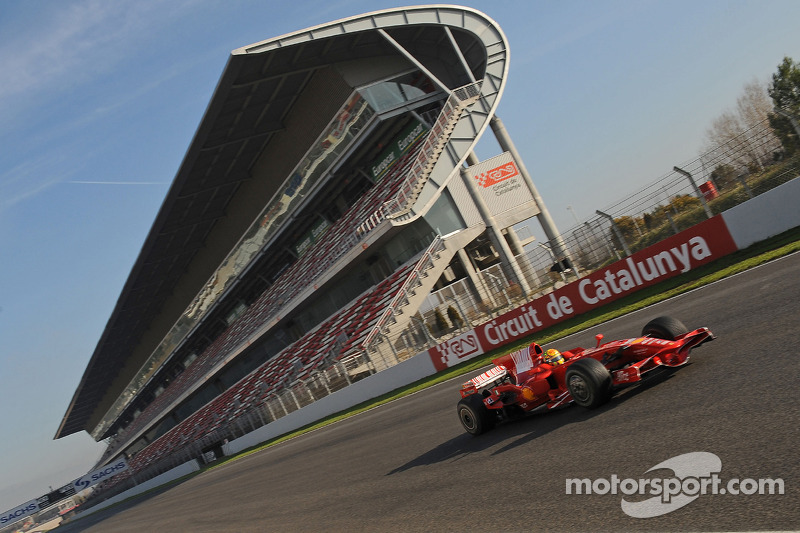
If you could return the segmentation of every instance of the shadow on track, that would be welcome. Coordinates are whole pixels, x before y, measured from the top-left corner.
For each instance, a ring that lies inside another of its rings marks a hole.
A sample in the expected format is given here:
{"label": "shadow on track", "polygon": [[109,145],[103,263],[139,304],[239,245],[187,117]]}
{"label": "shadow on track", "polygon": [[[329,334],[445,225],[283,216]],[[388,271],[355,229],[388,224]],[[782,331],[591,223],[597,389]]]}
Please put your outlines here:
{"label": "shadow on track", "polygon": [[582,422],[604,413],[659,384],[669,380],[678,369],[664,368],[661,372],[647,376],[638,384],[618,390],[609,402],[601,407],[591,410],[572,405],[548,411],[533,412],[521,418],[503,423],[491,431],[477,437],[463,433],[441,444],[410,461],[388,472],[387,476],[403,472],[419,466],[425,466],[447,461],[453,461],[470,454],[483,451],[511,438],[513,441],[493,452],[492,455],[498,455],[531,442],[555,430],[570,424]]}

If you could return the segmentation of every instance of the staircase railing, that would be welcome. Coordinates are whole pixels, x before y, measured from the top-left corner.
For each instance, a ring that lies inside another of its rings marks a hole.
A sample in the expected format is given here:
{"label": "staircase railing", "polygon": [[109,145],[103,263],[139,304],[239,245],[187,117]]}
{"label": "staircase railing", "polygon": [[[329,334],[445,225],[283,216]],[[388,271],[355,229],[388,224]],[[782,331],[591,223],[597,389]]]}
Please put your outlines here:
{"label": "staircase railing", "polygon": [[410,273],[406,280],[379,318],[361,345],[361,349],[366,350],[372,347],[384,327],[388,325],[390,320],[394,318],[400,308],[408,303],[408,296],[417,287],[421,285],[420,279],[427,270],[431,267],[441,251],[445,249],[445,243],[441,236],[437,235],[422,256]]}
{"label": "staircase railing", "polygon": [[356,234],[364,235],[376,227],[387,218],[396,220],[401,219],[410,212],[414,202],[419,195],[435,165],[464,109],[477,100],[480,95],[481,82],[475,82],[456,89],[450,94],[434,124],[429,132],[406,177],[395,196],[386,202],[360,225]]}

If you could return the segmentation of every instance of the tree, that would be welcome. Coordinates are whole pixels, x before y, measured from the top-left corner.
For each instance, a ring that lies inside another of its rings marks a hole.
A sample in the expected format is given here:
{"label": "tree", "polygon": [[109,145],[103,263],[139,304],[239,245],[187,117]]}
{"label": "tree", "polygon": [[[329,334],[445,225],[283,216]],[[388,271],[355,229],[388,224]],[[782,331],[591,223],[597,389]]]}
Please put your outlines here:
{"label": "tree", "polygon": [[449,327],[442,311],[437,307],[434,312],[433,322],[429,324],[429,329],[434,336],[439,336],[448,330],[448,326]]}
{"label": "tree", "polygon": [[768,91],[775,107],[783,109],[794,114],[800,114],[800,64],[796,63],[789,57],[784,57],[783,61],[778,67],[778,72],[772,75],[772,83]]}
{"label": "tree", "polygon": [[687,194],[685,195],[678,195],[673,198],[672,199],[669,204],[669,208],[676,213],[680,213],[686,210],[695,208],[701,205],[700,200],[692,195]]}
{"label": "tree", "polygon": [[447,309],[447,315],[454,327],[460,328],[464,325],[464,321],[461,316],[457,309],[450,305]]}
{"label": "tree", "polygon": [[712,162],[717,165],[724,164],[755,170],[763,169],[764,163],[772,160],[772,154],[778,146],[778,140],[770,129],[765,124],[772,109],[772,103],[768,95],[766,85],[755,79],[745,85],[734,109],[726,111],[714,120],[706,135],[711,148]]}
{"label": "tree", "polygon": [[[619,231],[626,244],[630,245],[638,240],[642,235],[641,229],[639,228],[637,220],[633,217],[628,216],[614,217],[614,224]],[[616,232],[612,229],[610,229],[610,236],[615,247],[618,249],[624,248],[618,237]]]}
{"label": "tree", "polygon": [[[774,107],[795,116],[795,123],[800,122],[800,65],[788,57],[784,57],[783,61],[778,67],[778,71],[772,75],[772,83],[768,89],[768,93],[772,100]],[[790,155],[798,149],[798,133],[788,117],[773,112],[769,114],[769,122],[776,135],[780,140],[786,155]]]}
{"label": "tree", "polygon": [[736,185],[736,177],[737,177],[735,169],[730,164],[720,164],[712,171],[710,176],[713,181],[720,190],[729,188]]}

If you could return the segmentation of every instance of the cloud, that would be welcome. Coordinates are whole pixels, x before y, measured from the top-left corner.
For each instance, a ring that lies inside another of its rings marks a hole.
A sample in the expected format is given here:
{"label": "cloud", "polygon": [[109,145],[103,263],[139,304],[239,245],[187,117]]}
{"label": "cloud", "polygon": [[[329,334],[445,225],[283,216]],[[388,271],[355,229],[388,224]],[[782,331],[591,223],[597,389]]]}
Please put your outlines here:
{"label": "cloud", "polygon": [[87,70],[90,57],[96,54],[98,48],[109,43],[111,23],[117,17],[115,4],[93,1],[67,4],[47,12],[50,16],[37,28],[32,29],[24,40],[18,39],[10,43],[4,43],[0,51],[0,61],[6,81],[0,89],[0,100],[23,93],[38,92],[44,88],[53,86],[69,77],[73,78]]}
{"label": "cloud", "polygon": [[[10,98],[35,98],[46,92],[60,92],[66,87],[80,85],[101,76],[116,65],[124,62],[131,51],[149,44],[148,36],[168,23],[195,2],[191,0],[176,2],[168,0],[137,0],[131,1],[82,0],[66,3],[53,3],[34,18],[34,27],[25,27],[23,33],[20,29],[0,41],[0,69],[3,73],[3,82],[0,86],[0,102],[3,107],[11,107]],[[8,21],[3,26],[12,26]]]}
{"label": "cloud", "polygon": [[52,174],[52,169],[60,166],[50,158],[43,158],[38,160],[31,160],[0,174],[0,213],[31,197],[37,195],[63,180],[63,175]]}
{"label": "cloud", "polygon": [[87,86],[107,83],[115,71],[128,65],[156,42],[157,33],[181,17],[189,14],[199,0],[74,0],[51,4],[47,9],[29,8],[25,3],[0,24],[0,70],[4,79],[0,86],[0,136],[6,144],[7,151],[0,156],[0,213],[49,189],[54,185],[76,177],[88,159],[103,148],[96,142],[85,140],[86,127],[152,90],[198,61],[196,57],[171,65],[169,69],[158,71],[156,78],[121,87],[123,91],[106,92],[91,100],[92,107],[74,105],[74,90],[88,91]]}

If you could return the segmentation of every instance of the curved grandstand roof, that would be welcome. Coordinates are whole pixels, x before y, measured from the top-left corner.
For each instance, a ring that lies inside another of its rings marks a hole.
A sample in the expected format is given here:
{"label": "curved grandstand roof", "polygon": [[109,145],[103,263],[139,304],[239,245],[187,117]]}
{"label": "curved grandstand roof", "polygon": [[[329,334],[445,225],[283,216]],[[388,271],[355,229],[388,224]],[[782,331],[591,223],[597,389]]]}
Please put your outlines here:
{"label": "curved grandstand roof", "polygon": [[476,10],[457,6],[431,5],[385,10],[344,19],[260,42],[233,51],[195,134],[56,433],[55,439],[97,426],[109,406],[145,362],[141,354],[151,353],[262,209],[264,202],[252,199],[268,199],[287,176],[279,176],[273,181],[253,178],[252,170],[274,140],[308,126],[300,118],[331,112],[322,122],[332,119],[331,109],[312,105],[320,90],[312,81],[316,74],[330,68],[352,71],[348,66],[366,61],[406,61],[419,67],[446,92],[471,81],[482,82],[481,103],[466,148],[470,148],[485,127],[499,100],[508,70],[508,45],[497,23]]}

